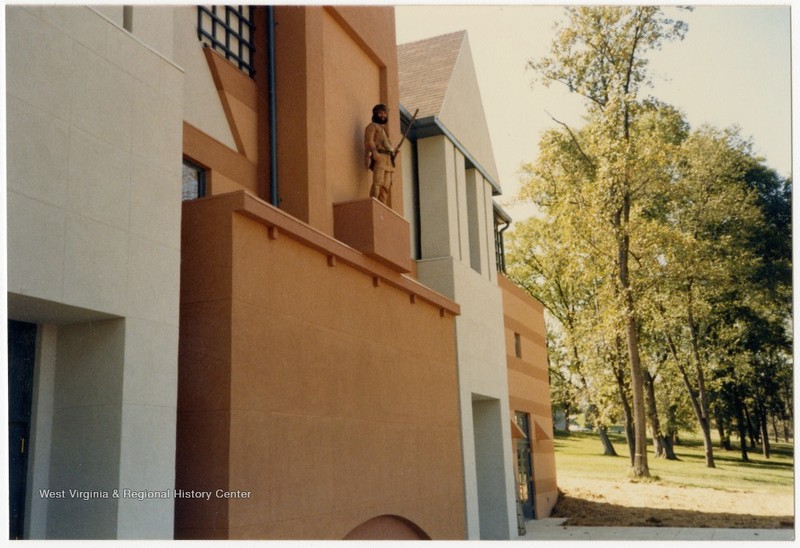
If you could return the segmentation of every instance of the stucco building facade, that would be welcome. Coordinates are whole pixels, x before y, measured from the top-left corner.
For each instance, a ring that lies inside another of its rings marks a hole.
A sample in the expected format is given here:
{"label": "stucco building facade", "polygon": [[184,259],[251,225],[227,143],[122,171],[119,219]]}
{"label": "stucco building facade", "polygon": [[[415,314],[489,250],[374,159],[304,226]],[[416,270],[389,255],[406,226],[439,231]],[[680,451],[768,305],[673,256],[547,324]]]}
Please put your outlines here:
{"label": "stucco building facade", "polygon": [[[522,504],[523,518],[548,517],[557,497],[542,307],[503,276],[501,230],[511,220],[493,200],[501,191],[467,33],[462,31],[398,46],[401,103],[409,111],[419,111],[406,171],[407,194],[415,197],[416,207],[409,216],[418,228],[416,255],[419,279],[459,303],[462,309],[456,323],[468,539],[512,539],[518,534],[517,499]],[[518,357],[522,332],[531,351],[524,362]],[[516,422],[525,425],[523,434]]]}
{"label": "stucco building facade", "polygon": [[[362,166],[363,130],[377,101],[391,106],[389,133],[399,141],[400,82],[392,7],[304,6],[135,6],[12,6],[7,8],[9,418],[11,457],[11,538],[172,539],[508,538],[516,527],[511,394],[516,386],[507,372],[504,303],[493,256],[493,167],[450,172],[440,164],[467,157],[446,136],[426,133],[422,122],[400,156],[389,207],[369,198],[371,176]],[[461,207],[478,222],[477,231],[453,221]],[[411,188],[418,166],[434,184]],[[470,193],[456,196],[450,181],[471,182]],[[491,149],[468,145],[489,166]]]}

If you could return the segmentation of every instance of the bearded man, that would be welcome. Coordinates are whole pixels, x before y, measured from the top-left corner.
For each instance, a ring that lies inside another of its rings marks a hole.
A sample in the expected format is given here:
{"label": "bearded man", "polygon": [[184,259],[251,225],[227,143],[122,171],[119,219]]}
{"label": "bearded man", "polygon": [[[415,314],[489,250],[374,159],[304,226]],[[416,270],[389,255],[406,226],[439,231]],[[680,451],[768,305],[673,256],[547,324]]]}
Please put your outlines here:
{"label": "bearded man", "polygon": [[393,174],[395,170],[394,161],[395,151],[389,138],[386,126],[388,119],[388,108],[383,104],[379,104],[373,107],[372,123],[367,126],[365,132],[365,167],[373,171],[373,181],[370,195],[388,206]]}

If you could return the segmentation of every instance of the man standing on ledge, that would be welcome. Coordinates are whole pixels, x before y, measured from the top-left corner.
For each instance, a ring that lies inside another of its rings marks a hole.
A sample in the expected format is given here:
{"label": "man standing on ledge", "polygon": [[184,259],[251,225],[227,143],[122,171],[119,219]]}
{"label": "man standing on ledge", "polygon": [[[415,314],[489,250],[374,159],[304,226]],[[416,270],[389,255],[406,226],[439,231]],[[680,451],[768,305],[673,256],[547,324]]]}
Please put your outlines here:
{"label": "man standing on ledge", "polygon": [[379,104],[373,107],[372,123],[367,126],[365,132],[365,167],[373,171],[373,181],[370,195],[388,206],[389,194],[392,184],[392,178],[395,170],[394,159],[396,153],[389,138],[386,126],[388,119],[388,108],[383,104]]}

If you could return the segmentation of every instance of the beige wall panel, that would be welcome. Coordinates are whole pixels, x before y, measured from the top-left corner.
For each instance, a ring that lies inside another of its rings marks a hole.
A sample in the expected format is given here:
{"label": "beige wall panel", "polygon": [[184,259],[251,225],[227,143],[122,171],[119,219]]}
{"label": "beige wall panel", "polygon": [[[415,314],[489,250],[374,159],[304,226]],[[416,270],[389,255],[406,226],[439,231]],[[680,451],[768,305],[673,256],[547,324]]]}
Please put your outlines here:
{"label": "beige wall panel", "polygon": [[179,210],[176,206],[179,200],[180,187],[176,182],[180,177],[178,170],[180,166],[174,166],[169,170],[155,166],[143,159],[133,158],[131,162],[130,215],[130,233],[174,249],[180,249],[180,219]]}
{"label": "beige wall panel", "polygon": [[71,124],[121,150],[129,150],[131,145],[131,134],[133,119],[133,93],[135,78],[79,43],[73,42],[71,46],[73,73],[71,79],[69,98],[70,120]]}
{"label": "beige wall panel", "polygon": [[420,208],[422,239],[421,259],[433,259],[445,257],[458,257],[458,244],[457,203],[455,189],[454,147],[443,135],[417,140],[419,166]]}
{"label": "beige wall panel", "polygon": [[[176,158],[181,158],[182,146],[182,140],[175,138],[176,132],[181,130],[184,113],[178,98],[166,98],[148,83],[138,82],[133,91],[133,111],[131,152],[136,156],[145,159],[153,165],[172,172],[176,180],[180,180],[179,166],[176,166]],[[164,130],[170,127],[170,131]]]}
{"label": "beige wall panel", "polygon": [[[52,413],[50,449],[39,453],[50,462],[33,464],[30,485],[41,484],[42,467],[49,464],[49,478],[71,489],[99,490],[129,487],[139,478],[170,487],[174,476],[175,385],[177,346],[180,197],[178,172],[181,146],[182,71],[121,28],[122,7],[92,9],[73,6],[39,6],[8,9],[8,122],[19,130],[9,134],[9,159],[15,164],[9,171],[9,291],[34,298],[17,300],[16,313],[35,323],[56,321],[68,323],[59,327],[53,409],[45,406],[35,412]],[[40,504],[29,530],[61,538],[171,538],[173,517],[163,503],[119,504],[98,500]],[[110,322],[72,323],[111,315],[121,317]],[[149,330],[132,317],[148,320]],[[159,387],[142,386],[158,378]]]}
{"label": "beige wall panel", "polygon": [[68,177],[67,209],[79,215],[123,230],[128,229],[130,205],[128,198],[131,183],[130,176],[130,155],[128,151],[109,145],[104,141],[80,130],[72,128],[70,138],[70,157]]}
{"label": "beige wall panel", "polygon": [[7,277],[7,285],[9,292],[25,295],[29,295],[49,300],[59,300],[63,299],[64,260],[66,216],[64,210],[9,191],[7,195],[7,252],[8,256]]}
{"label": "beige wall panel", "polygon": [[[106,490],[110,492],[119,485],[121,414],[125,326],[122,319],[61,326],[58,332],[53,411],[52,451],[50,465],[50,489]],[[85,500],[78,498],[49,501],[47,512],[47,528],[49,538],[115,538],[117,526],[117,500],[110,499]]]}
{"label": "beige wall panel", "polygon": [[[158,90],[159,74],[159,60],[162,54],[154,50],[150,46],[145,44],[137,37],[128,32],[118,32],[114,30],[107,30],[107,56],[109,61],[116,66],[126,71],[138,81],[147,83]],[[171,39],[171,26],[160,24],[153,27],[153,32],[162,32],[165,39]]]}
{"label": "beige wall panel", "polygon": [[236,145],[203,51],[203,47],[197,37],[197,6],[178,6],[174,12],[175,36],[174,48],[175,62],[185,70],[184,95],[184,120],[236,151]]}
{"label": "beige wall panel", "polygon": [[412,252],[412,257],[416,259],[420,258],[417,247],[418,235],[418,212],[414,206],[416,198],[414,187],[414,183],[417,176],[416,171],[414,167],[416,147],[407,139],[402,146],[399,160],[402,166],[402,181],[395,178],[395,184],[399,184],[402,182],[403,190],[404,218],[409,222],[410,232],[410,248]]}
{"label": "beige wall panel", "polygon": [[490,137],[486,123],[483,105],[468,41],[464,41],[448,87],[448,92],[439,114],[439,118],[484,169],[497,181],[498,177]]}
{"label": "beige wall panel", "polygon": [[174,17],[175,11],[174,6],[160,6],[136,5],[132,8],[132,32],[134,36],[165,57],[172,58],[174,51]]}
{"label": "beige wall panel", "polygon": [[[73,63],[72,40],[65,32],[48,24],[44,24],[27,9],[20,6],[9,6],[7,10],[6,29],[6,43],[12,45],[12,52],[26,52],[22,55],[8,54],[6,61],[6,82],[8,94],[24,101],[35,108],[64,122],[70,122],[70,98],[75,70]],[[41,46],[50,43],[50,48]]]}
{"label": "beige wall panel", "polygon": [[121,28],[123,24],[123,5],[108,5],[94,6],[92,9],[97,11],[98,13],[107,18]]}
{"label": "beige wall panel", "polygon": [[65,303],[110,313],[122,315],[126,312],[127,297],[128,234],[123,230],[73,214],[67,214],[65,232],[63,298]]}
{"label": "beige wall panel", "polygon": [[67,193],[67,178],[63,176],[63,167],[68,165],[69,155],[69,126],[64,122],[45,113],[23,101],[9,94],[7,98],[7,134],[15,137],[7,140],[7,186],[9,190],[57,207],[65,207]]}

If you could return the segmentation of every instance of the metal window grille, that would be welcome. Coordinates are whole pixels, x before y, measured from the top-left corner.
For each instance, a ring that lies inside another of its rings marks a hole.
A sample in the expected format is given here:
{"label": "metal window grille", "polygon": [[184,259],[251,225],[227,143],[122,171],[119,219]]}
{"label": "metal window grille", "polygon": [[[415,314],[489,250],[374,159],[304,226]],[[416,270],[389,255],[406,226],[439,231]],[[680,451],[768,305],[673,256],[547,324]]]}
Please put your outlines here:
{"label": "metal window grille", "polygon": [[225,56],[225,58],[235,64],[252,78],[255,73],[253,62],[254,42],[253,8],[249,6],[213,6],[198,6],[198,38]]}

